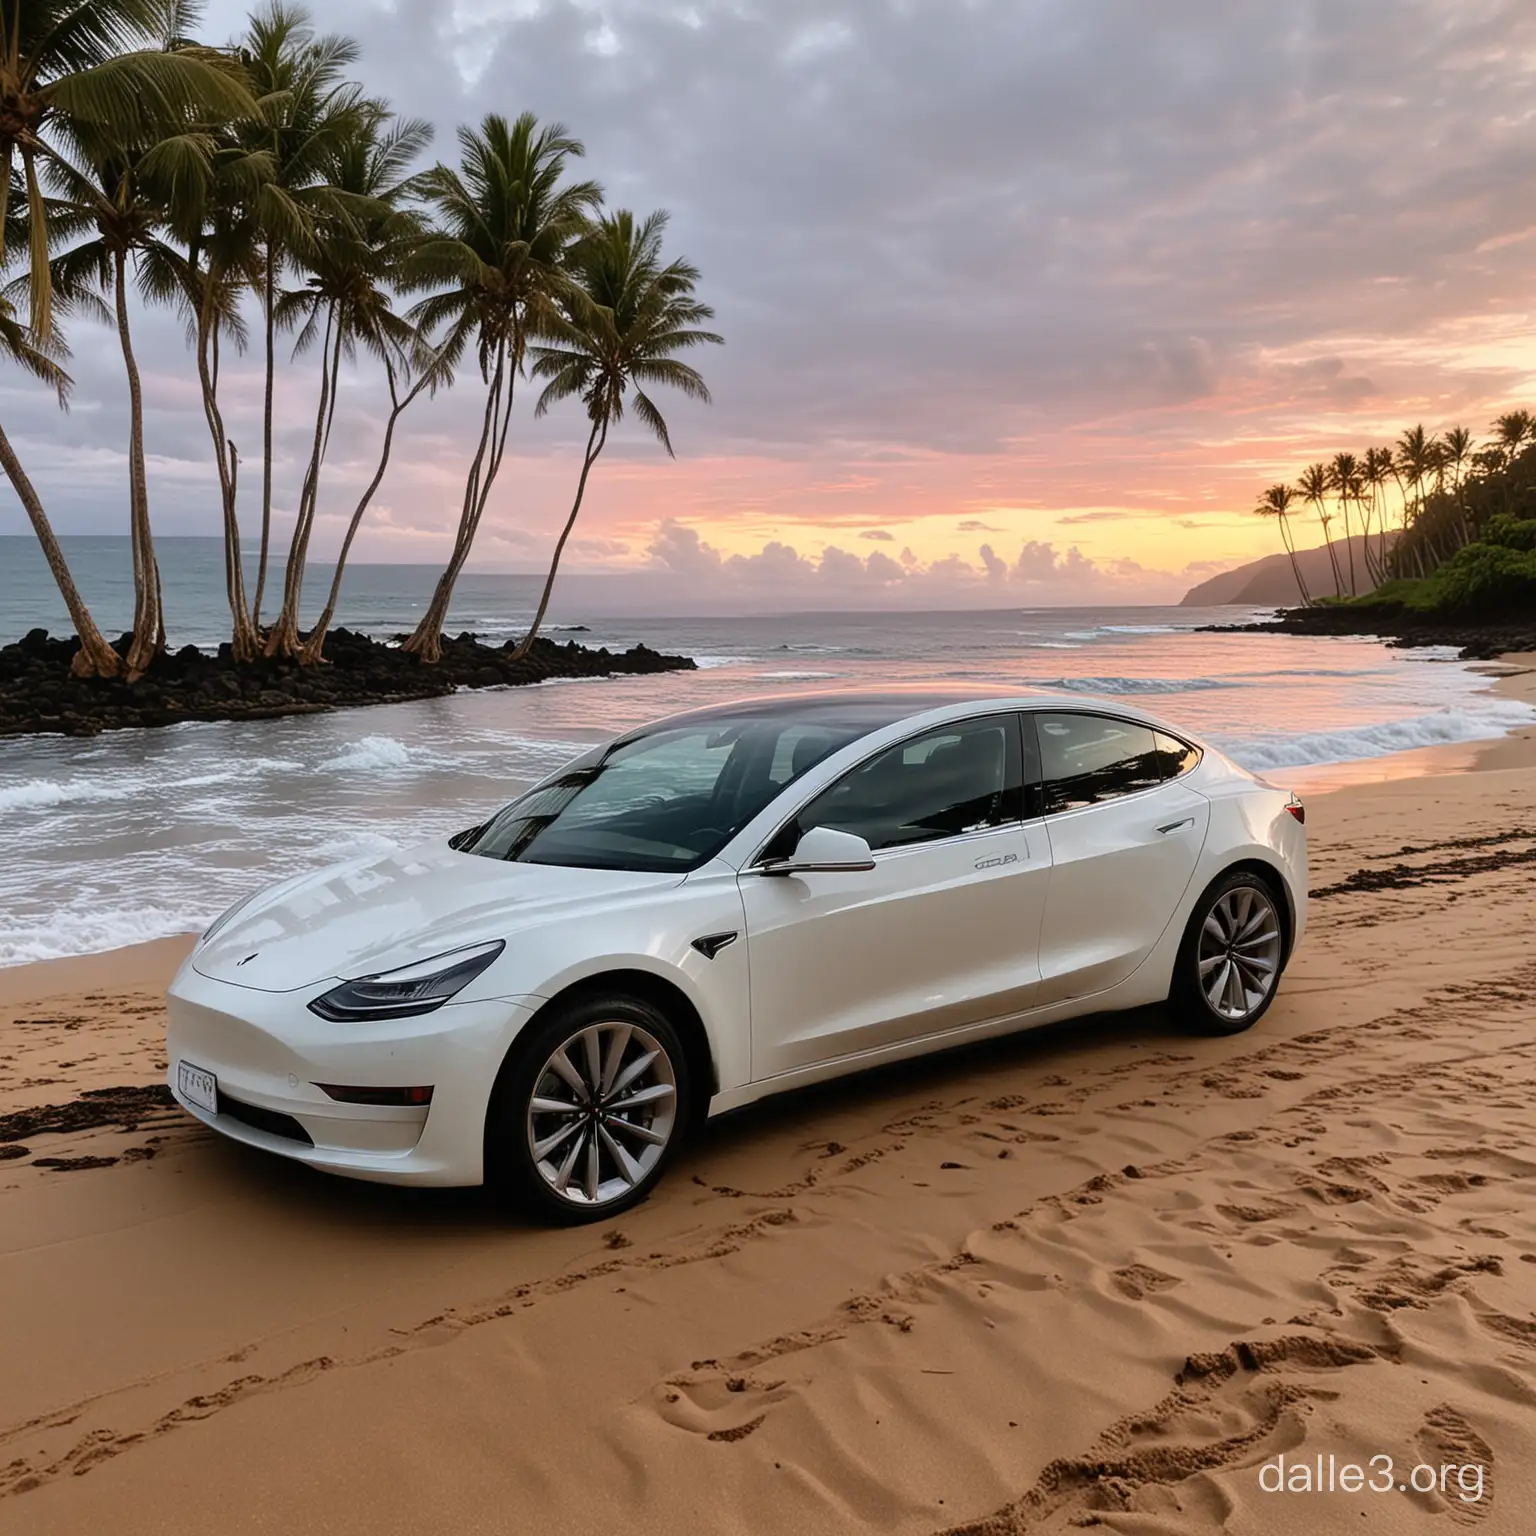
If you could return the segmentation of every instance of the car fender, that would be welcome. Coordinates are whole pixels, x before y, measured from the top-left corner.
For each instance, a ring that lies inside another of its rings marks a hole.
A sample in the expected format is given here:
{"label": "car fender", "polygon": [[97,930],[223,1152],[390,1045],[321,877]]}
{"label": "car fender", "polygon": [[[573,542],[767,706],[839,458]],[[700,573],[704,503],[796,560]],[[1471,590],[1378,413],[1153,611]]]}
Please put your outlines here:
{"label": "car fender", "polygon": [[[579,918],[535,927],[508,935],[507,950],[495,968],[504,995],[544,1005],[576,987],[616,973],[639,972],[673,986],[684,995],[701,1022],[711,1056],[716,1093],[751,1081],[748,965],[743,905],[734,869],[713,860],[657,900],[612,907],[594,921]],[[709,954],[695,946],[695,940],[720,938],[733,934]]]}

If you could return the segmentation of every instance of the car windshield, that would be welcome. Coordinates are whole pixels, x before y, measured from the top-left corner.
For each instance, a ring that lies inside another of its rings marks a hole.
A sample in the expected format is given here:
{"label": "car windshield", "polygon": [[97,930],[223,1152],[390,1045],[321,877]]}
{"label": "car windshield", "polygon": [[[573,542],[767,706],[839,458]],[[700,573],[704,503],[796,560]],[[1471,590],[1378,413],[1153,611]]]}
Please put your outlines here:
{"label": "car windshield", "polygon": [[835,717],[778,714],[704,718],[621,739],[594,758],[579,759],[564,772],[503,809],[487,823],[452,840],[460,851],[511,861],[587,868],[687,872],[713,856],[787,785],[825,757],[883,722],[860,718],[860,712],[843,712]]}

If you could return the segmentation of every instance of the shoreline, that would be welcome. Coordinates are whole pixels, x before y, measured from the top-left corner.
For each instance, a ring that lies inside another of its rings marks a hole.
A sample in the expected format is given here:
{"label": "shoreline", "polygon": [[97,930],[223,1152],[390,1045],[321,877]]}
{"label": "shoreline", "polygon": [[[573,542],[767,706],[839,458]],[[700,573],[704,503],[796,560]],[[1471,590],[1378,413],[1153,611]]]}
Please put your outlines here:
{"label": "shoreline", "polygon": [[441,662],[429,666],[395,647],[342,627],[328,634],[325,661],[313,666],[266,660],[236,666],[226,643],[214,655],[189,645],[163,655],[137,682],[75,678],[68,669],[79,643],[36,629],[0,650],[0,739],[38,735],[93,736],[109,730],[165,727],[186,722],[271,719],[446,696],[458,690],[530,685],[552,680],[592,679],[696,670],[693,657],[658,652],[641,643],[622,652],[537,637],[526,658],[511,660],[516,641],[490,647],[468,632],[444,638]]}

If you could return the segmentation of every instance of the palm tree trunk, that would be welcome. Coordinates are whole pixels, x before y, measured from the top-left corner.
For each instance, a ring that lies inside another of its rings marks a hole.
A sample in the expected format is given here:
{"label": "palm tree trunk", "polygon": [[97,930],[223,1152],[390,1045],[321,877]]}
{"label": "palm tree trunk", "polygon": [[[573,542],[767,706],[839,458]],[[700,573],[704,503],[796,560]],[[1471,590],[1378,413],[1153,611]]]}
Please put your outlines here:
{"label": "palm tree trunk", "polygon": [[391,452],[393,435],[397,421],[428,381],[425,374],[403,399],[397,399],[392,365],[386,362],[392,406],[386,425],[379,459],[374,475],[356,505],[339,552],[326,604],[304,643],[300,658],[302,664],[311,665],[321,662],[324,642],[337,607],[345,564],[362,519],[385,475]]}
{"label": "palm tree trunk", "polygon": [[4,430],[0,426],[0,463],[27,514],[75,628],[81,646],[70,667],[75,676],[116,677],[122,670],[121,659],[104,638],[79,593],[36,490],[20,463]]}
{"label": "palm tree trunk", "polygon": [[1371,544],[1371,530],[1375,504],[1374,489],[1369,504],[1362,495],[1357,501],[1357,507],[1360,511],[1361,561],[1365,576],[1371,588],[1378,584],[1374,574],[1374,568]]}
{"label": "palm tree trunk", "polygon": [[269,555],[272,496],[272,449],[275,360],[275,273],[271,243],[267,241],[264,281],[265,376],[263,430],[263,488],[260,542],[256,588],[251,612],[253,625],[259,634]]}
{"label": "palm tree trunk", "polygon": [[1342,572],[1335,545],[1331,537],[1328,520],[1322,517],[1321,504],[1319,504],[1319,517],[1335,582],[1335,597],[1342,597]]}
{"label": "palm tree trunk", "polygon": [[297,657],[302,649],[299,618],[304,566],[317,497],[320,470],[335,381],[334,370],[339,363],[341,330],[333,305],[327,312],[327,320],[321,352],[321,378],[311,455],[302,487],[298,512],[285,569],[283,604],[266,641],[265,652],[268,656]]}
{"label": "palm tree trunk", "polygon": [[[258,637],[246,602],[236,506],[237,453],[227,437],[217,398],[216,375],[210,362],[210,330],[206,311],[201,317],[196,351],[200,383],[205,413],[214,447],[219,476],[223,518],[227,597],[231,613],[231,650],[237,663],[253,660],[259,649]],[[212,346],[217,346],[217,330],[212,332]]]}
{"label": "palm tree trunk", "polygon": [[440,660],[442,631],[447,618],[453,590],[471,548],[504,449],[512,403],[512,388],[506,377],[506,341],[499,345],[488,391],[481,436],[468,476],[460,521],[450,559],[435,588],[426,612],[402,648],[433,664]]}
{"label": "palm tree trunk", "polygon": [[574,502],[556,545],[538,606],[527,632],[513,652],[511,660],[518,661],[528,654],[540,630],[548,605],[564,548],[578,516],[590,472],[605,443],[608,421],[606,413],[599,420],[594,422],[589,436]]}
{"label": "palm tree trunk", "polygon": [[131,536],[135,571],[135,610],[133,636],[126,660],[130,680],[145,671],[159,651],[163,625],[157,565],[149,522],[146,474],[143,445],[143,410],[141,381],[131,342],[126,293],[126,253],[119,249],[114,255],[114,282],[117,325],[128,379],[130,404],[130,434],[129,459]]}
{"label": "palm tree trunk", "polygon": [[1290,533],[1287,516],[1283,512],[1278,515],[1283,543],[1289,556],[1301,601],[1303,607],[1311,607],[1311,599],[1299,565],[1293,539]]}
{"label": "palm tree trunk", "polygon": [[1406,485],[1399,470],[1394,466],[1391,473],[1399,491],[1401,516],[1400,521],[1399,536],[1388,556],[1390,570],[1395,577],[1403,576],[1409,518],[1409,505]]}
{"label": "palm tree trunk", "polygon": [[1348,562],[1350,596],[1357,596],[1356,578],[1349,513],[1349,497],[1347,493],[1340,493],[1340,507],[1344,524],[1346,553]]}
{"label": "palm tree trunk", "polygon": [[[49,231],[45,200],[37,176],[35,150],[22,148],[23,176],[29,225],[30,269],[29,314],[31,328],[35,336],[47,337],[53,334],[51,270],[48,257]],[[19,26],[19,20],[11,24]]]}

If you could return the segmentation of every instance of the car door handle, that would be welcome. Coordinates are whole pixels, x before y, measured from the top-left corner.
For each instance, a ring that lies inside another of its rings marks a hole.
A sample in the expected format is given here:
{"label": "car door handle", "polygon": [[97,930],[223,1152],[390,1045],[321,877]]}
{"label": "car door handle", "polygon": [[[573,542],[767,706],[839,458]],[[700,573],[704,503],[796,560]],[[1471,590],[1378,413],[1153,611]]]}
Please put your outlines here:
{"label": "car door handle", "polygon": [[1161,834],[1166,835],[1193,825],[1195,818],[1191,816],[1183,819],[1159,826],[1156,830]]}

